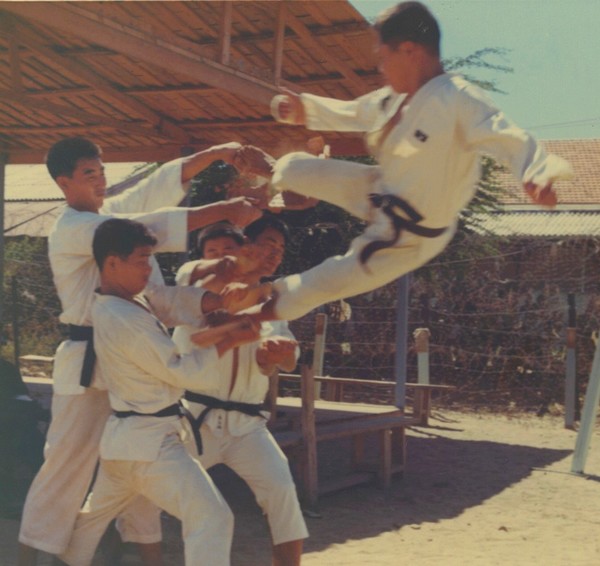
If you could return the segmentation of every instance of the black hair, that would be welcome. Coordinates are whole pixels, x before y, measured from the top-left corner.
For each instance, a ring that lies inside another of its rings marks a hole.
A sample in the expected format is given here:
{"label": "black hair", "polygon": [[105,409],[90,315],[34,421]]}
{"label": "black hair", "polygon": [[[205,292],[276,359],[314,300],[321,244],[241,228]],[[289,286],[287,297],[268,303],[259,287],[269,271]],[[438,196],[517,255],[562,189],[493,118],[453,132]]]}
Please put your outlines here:
{"label": "black hair", "polygon": [[244,234],[250,241],[254,242],[258,236],[259,236],[269,228],[271,228],[279,232],[283,235],[286,246],[289,240],[290,234],[289,228],[287,224],[279,218],[272,214],[268,213],[264,213],[262,217],[247,226],[244,231]]}
{"label": "black hair", "polygon": [[136,248],[146,246],[156,246],[157,240],[151,230],[141,223],[132,220],[119,218],[111,218],[99,225],[95,232],[92,245],[94,258],[100,270],[102,270],[106,258],[111,255],[115,255],[124,259],[131,255]]}
{"label": "black hair", "polygon": [[425,5],[415,1],[407,1],[398,4],[379,15],[374,25],[374,29],[378,34],[381,43],[393,47],[404,41],[411,41],[422,45],[428,48],[435,55],[440,55],[440,41],[441,33],[437,20]]}
{"label": "black hair", "polygon": [[244,235],[240,229],[227,222],[218,222],[203,229],[198,235],[196,243],[196,252],[199,258],[204,258],[204,247],[208,241],[223,237],[227,237],[232,239],[240,246],[244,244]]}
{"label": "black hair", "polygon": [[49,173],[54,180],[60,176],[66,176],[71,177],[77,165],[78,159],[87,158],[91,159],[100,157],[102,153],[101,148],[88,139],[81,137],[71,137],[58,141],[51,147],[46,156],[45,162]]}

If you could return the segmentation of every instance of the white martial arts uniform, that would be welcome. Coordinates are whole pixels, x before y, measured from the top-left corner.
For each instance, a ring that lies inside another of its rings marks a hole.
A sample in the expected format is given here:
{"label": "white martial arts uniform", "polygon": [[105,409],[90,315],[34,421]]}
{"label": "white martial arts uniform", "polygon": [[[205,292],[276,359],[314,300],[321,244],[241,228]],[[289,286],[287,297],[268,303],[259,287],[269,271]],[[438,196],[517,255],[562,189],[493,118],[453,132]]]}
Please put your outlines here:
{"label": "white martial arts uniform", "polygon": [[[91,387],[85,388],[79,384],[86,342],[66,340],[59,346],[55,356],[53,378],[52,418],[47,436],[44,463],[31,485],[24,507],[19,536],[20,543],[57,555],[66,548],[79,509],[86,495],[97,462],[100,437],[111,408],[98,371],[94,373]],[[90,314],[94,291],[99,285],[99,272],[92,254],[92,240],[96,227],[111,216],[125,216],[137,219],[150,226],[158,236],[160,251],[183,251],[187,245],[186,210],[178,209],[141,215],[132,214],[177,205],[186,194],[181,182],[181,160],[175,160],[163,166],[139,184],[116,197],[107,199],[99,214],[77,211],[67,206],[57,220],[49,236],[49,256],[57,291],[63,310],[60,319],[62,323],[86,326],[91,324]],[[125,541],[148,543],[160,541],[159,511],[141,500],[139,512],[127,513],[118,525]],[[155,271],[153,279],[163,282],[159,272]]]}
{"label": "white martial arts uniform", "polygon": [[[306,538],[308,533],[298,500],[296,490],[287,459],[266,427],[266,418],[215,408],[208,412],[200,429],[204,451],[199,460],[206,469],[220,463],[225,464],[237,473],[251,488],[259,505],[267,517],[274,545]],[[256,405],[262,404],[268,391],[269,377],[262,373],[256,361],[256,351],[261,342],[245,345],[220,357],[216,368],[203,370],[214,372],[216,379],[202,380],[201,387],[187,389],[224,401],[233,401]],[[187,327],[176,327],[173,338],[180,351],[186,353],[196,350],[188,337],[198,328]],[[285,321],[275,321],[262,324],[261,337],[278,336],[294,339]],[[184,400],[184,404],[196,418],[205,409],[205,405]],[[234,377],[234,356],[237,356],[237,371]]]}
{"label": "white martial arts uniform", "polygon": [[[100,444],[100,466],[93,492],[78,516],[67,551],[59,557],[73,566],[90,565],[96,547],[108,523],[131,501],[140,494],[181,520],[185,551],[185,563],[189,566],[223,566],[228,564],[233,533],[233,516],[218,490],[185,445],[192,437],[187,421],[178,416],[128,416],[123,419],[111,414],[106,424]],[[189,355],[180,355],[161,320],[170,323],[145,300],[138,296],[138,304],[110,295],[97,295],[92,311],[95,347],[99,366],[109,390],[110,405],[114,411],[133,411],[146,414],[155,413],[177,403],[185,389],[196,385],[205,379],[218,380],[218,373],[209,371],[217,365],[218,355],[215,347],[196,349]],[[166,309],[169,301],[162,301]]]}
{"label": "white martial arts uniform", "polygon": [[[405,97],[387,87],[348,102],[305,94],[301,95],[308,129],[364,132],[367,145],[380,165],[372,166],[336,160],[325,160],[303,153],[288,154],[276,162],[272,182],[277,190],[289,189],[304,195],[328,201],[369,222],[367,230],[353,241],[346,255],[330,258],[309,271],[280,279],[274,284],[279,297],[275,307],[278,318],[288,320],[297,318],[323,303],[373,290],[421,266],[443,250],[453,236],[458,213],[474,195],[480,175],[480,153],[489,154],[508,165],[518,179],[541,186],[571,175],[571,167],[562,158],[546,154],[536,140],[505,117],[481,91],[458,75],[441,74],[422,86],[401,110],[401,119],[386,133],[386,125],[402,105]],[[393,237],[390,220],[368,200],[369,193],[392,195],[406,200],[423,218],[421,226],[434,229],[448,227],[443,234],[434,238],[425,238],[404,230],[393,247],[378,251],[362,266],[358,255],[368,243]]]}

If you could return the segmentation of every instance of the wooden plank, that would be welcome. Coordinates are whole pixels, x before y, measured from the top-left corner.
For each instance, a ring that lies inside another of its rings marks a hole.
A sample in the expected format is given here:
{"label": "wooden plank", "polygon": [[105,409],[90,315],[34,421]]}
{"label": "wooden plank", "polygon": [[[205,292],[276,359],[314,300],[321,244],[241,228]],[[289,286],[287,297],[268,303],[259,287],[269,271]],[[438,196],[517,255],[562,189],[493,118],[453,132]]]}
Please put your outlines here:
{"label": "wooden plank", "polygon": [[364,434],[376,432],[385,429],[391,430],[416,424],[411,417],[375,417],[363,419],[359,418],[347,421],[330,423],[326,422],[319,425],[316,429],[316,440],[319,442],[353,436],[357,434]]}
{"label": "wooden plank", "polygon": [[23,355],[19,357],[20,361],[26,362],[45,363],[53,363],[55,358],[50,356],[30,355]]}

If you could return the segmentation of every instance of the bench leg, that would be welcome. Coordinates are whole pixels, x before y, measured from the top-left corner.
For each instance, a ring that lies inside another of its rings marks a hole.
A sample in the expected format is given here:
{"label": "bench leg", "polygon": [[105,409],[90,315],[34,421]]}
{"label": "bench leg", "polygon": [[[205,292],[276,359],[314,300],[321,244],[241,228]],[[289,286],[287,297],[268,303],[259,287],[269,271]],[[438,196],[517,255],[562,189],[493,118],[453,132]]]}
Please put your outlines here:
{"label": "bench leg", "polygon": [[318,464],[316,447],[316,443],[309,443],[304,446],[304,452],[302,460],[302,472],[303,498],[307,506],[310,508],[316,507],[318,500]]}
{"label": "bench leg", "polygon": [[378,482],[382,488],[387,489],[390,487],[391,483],[392,457],[392,430],[387,429],[379,432],[380,442],[380,460],[378,474]]}
{"label": "bench leg", "polygon": [[365,457],[364,454],[364,448],[365,434],[357,434],[353,436],[353,443],[352,464],[355,469],[363,465]]}
{"label": "bench leg", "polygon": [[407,460],[407,450],[406,431],[404,427],[401,427],[393,429],[392,434],[393,455],[396,456],[401,472],[401,475],[403,475],[405,468]]}

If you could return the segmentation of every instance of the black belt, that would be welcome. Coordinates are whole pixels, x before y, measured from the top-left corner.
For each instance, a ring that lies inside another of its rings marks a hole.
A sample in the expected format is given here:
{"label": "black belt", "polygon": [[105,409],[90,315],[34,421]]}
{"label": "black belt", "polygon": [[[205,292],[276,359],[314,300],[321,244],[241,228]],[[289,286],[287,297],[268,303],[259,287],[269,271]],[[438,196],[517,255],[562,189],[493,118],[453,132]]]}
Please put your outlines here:
{"label": "black belt", "polygon": [[[264,404],[253,404],[234,401],[226,401],[213,397],[189,391],[186,391],[184,397],[186,400],[205,405],[205,408],[196,419],[193,420],[194,429],[199,431],[201,426],[209,412],[214,409],[221,409],[227,411],[237,411],[250,416],[256,416],[266,418],[261,411],[266,410]],[[199,454],[202,454],[202,449],[200,446]]]}
{"label": "black belt", "polygon": [[165,417],[174,416],[185,417],[189,422],[191,427],[198,452],[198,454],[202,454],[202,443],[199,431],[195,425],[195,420],[192,414],[179,403],[176,403],[153,413],[143,413],[135,411],[119,411],[113,410],[113,414],[118,418],[125,418],[133,416],[158,417]]}
{"label": "black belt", "polygon": [[183,416],[181,404],[176,403],[153,413],[144,413],[131,410],[129,411],[121,411],[113,410],[114,415],[119,418],[126,418],[132,416],[145,416],[160,417],[179,416]]}
{"label": "black belt", "polygon": [[[417,224],[424,219],[422,215],[415,210],[408,202],[401,198],[393,195],[372,193],[368,197],[375,208],[380,208],[384,214],[390,218],[394,229],[394,234],[392,238],[388,240],[377,240],[369,243],[362,249],[359,256],[361,264],[366,264],[371,255],[377,251],[383,249],[393,246],[398,240],[401,234],[404,230],[425,238],[436,238],[445,232],[449,228],[430,228]],[[409,217],[406,218],[397,214],[394,210],[396,207],[403,211]]]}
{"label": "black belt", "polygon": [[96,358],[93,341],[93,328],[89,326],[81,326],[70,324],[68,325],[69,333],[69,339],[73,341],[83,341],[87,342],[84,357],[80,378],[80,385],[86,387],[90,386],[93,374]]}

